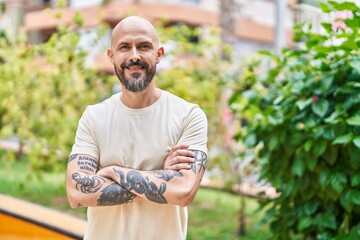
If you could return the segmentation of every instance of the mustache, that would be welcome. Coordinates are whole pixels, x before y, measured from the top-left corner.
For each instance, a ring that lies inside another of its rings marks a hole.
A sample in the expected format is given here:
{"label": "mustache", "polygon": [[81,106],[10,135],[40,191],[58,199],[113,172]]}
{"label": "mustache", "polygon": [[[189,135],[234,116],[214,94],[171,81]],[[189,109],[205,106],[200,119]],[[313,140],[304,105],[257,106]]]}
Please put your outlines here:
{"label": "mustache", "polygon": [[126,62],[122,64],[121,63],[121,68],[128,68],[132,66],[141,66],[143,68],[147,68],[149,65],[147,63],[140,60],[139,60],[135,62],[131,60],[127,62]]}

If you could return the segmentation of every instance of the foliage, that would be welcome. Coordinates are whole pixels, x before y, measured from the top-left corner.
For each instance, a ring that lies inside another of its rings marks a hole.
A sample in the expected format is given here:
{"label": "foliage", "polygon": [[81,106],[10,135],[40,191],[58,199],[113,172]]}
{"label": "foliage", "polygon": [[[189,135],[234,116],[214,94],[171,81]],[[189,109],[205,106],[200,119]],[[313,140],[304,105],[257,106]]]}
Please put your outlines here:
{"label": "foliage", "polygon": [[1,84],[0,93],[0,137],[11,137],[15,135],[19,140],[23,151],[27,154],[33,169],[52,170],[63,170],[66,165],[66,161],[72,145],[78,121],[86,105],[100,101],[109,91],[111,81],[90,69],[84,67],[87,53],[77,47],[80,38],[78,33],[71,31],[63,26],[57,33],[53,34],[48,42],[37,45],[27,45],[24,40],[19,40],[16,44],[0,39],[0,58],[2,63],[0,67]]}
{"label": "foliage", "polygon": [[184,25],[175,25],[162,28],[159,22],[158,30],[161,41],[165,43],[166,58],[170,61],[172,66],[169,68],[160,70],[157,76],[157,84],[160,88],[165,89],[190,102],[198,104],[204,111],[208,117],[209,127],[209,148],[223,144],[224,127],[221,116],[221,104],[222,90],[225,80],[222,70],[227,63],[221,60],[218,53],[219,40],[215,30],[211,31],[207,37],[201,36],[201,30],[197,27],[191,27]]}
{"label": "foliage", "polygon": [[248,147],[257,149],[257,160],[261,167],[261,177],[271,183],[282,195],[275,200],[267,203],[270,207],[264,220],[271,222],[271,228],[274,235],[272,239],[360,239],[360,139],[359,135],[360,131],[360,41],[359,37],[360,17],[360,9],[354,3],[330,1],[328,4],[319,4],[325,13],[334,18],[332,23],[326,22],[322,24],[324,31],[320,33],[311,32],[311,26],[305,23],[295,27],[295,39],[298,43],[297,49],[286,49],[278,56],[265,51],[261,52],[268,60],[256,59],[247,68],[230,101],[231,107],[245,125],[238,134],[238,140],[246,143]]}

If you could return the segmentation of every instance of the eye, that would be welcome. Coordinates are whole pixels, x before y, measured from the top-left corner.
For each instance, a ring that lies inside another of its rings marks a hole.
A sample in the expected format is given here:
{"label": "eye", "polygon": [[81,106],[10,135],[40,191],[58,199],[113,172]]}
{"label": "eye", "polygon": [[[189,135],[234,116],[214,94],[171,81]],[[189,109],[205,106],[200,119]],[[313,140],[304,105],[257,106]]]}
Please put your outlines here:
{"label": "eye", "polygon": [[128,50],[130,48],[129,45],[121,45],[120,47],[119,45],[119,50]]}
{"label": "eye", "polygon": [[150,49],[150,46],[146,44],[143,44],[138,47],[142,50],[146,50]]}

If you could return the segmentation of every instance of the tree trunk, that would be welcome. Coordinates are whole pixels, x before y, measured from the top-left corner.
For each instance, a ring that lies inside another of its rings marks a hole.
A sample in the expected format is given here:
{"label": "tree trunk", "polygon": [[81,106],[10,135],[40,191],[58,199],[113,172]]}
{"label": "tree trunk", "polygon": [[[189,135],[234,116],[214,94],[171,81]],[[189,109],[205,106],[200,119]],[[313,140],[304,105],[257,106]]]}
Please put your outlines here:
{"label": "tree trunk", "polygon": [[238,220],[239,220],[238,235],[239,236],[245,236],[246,232],[246,227],[245,229],[246,224],[245,209],[246,206],[245,202],[245,198],[244,196],[240,196],[240,206]]}

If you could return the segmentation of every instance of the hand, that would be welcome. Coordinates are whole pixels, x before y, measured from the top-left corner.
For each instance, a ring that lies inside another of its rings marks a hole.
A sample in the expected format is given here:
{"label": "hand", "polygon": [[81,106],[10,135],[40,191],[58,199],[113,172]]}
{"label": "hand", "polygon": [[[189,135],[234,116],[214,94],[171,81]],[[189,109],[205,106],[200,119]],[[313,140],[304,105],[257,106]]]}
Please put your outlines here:
{"label": "hand", "polygon": [[192,151],[188,150],[189,145],[183,144],[172,147],[169,152],[169,153],[165,159],[163,169],[166,170],[175,170],[177,171],[185,169],[190,169],[193,162],[194,164],[195,160],[195,155]]}
{"label": "hand", "polygon": [[108,166],[108,167],[103,168],[97,171],[96,174],[96,175],[101,177],[108,178],[108,179],[111,178],[111,172],[113,172],[108,170],[111,170],[112,166]]}

